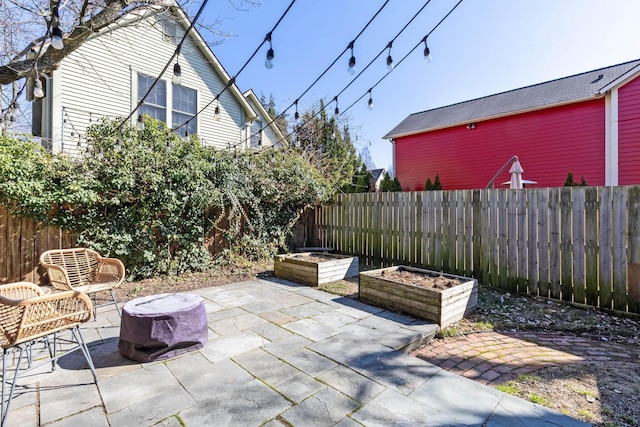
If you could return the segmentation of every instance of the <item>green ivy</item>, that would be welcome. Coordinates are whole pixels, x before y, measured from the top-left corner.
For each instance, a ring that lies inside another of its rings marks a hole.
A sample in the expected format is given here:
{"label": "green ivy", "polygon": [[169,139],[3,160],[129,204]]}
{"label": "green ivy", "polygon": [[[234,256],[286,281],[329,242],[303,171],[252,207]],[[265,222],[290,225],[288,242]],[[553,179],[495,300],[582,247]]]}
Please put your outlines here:
{"label": "green ivy", "polygon": [[137,278],[204,270],[211,265],[212,257],[207,247],[207,236],[221,232],[229,245],[228,253],[256,259],[268,257],[285,247],[285,240],[302,209],[327,198],[330,186],[318,171],[302,156],[291,151],[267,150],[261,153],[249,152],[237,153],[204,148],[197,137],[181,138],[159,122],[147,117],[142,132],[129,127],[119,128],[117,120],[104,120],[88,129],[87,136],[91,149],[86,156],[75,160],[63,155],[51,155],[34,142],[24,138],[3,137],[0,141],[0,201],[16,214],[33,218],[44,225],[53,225],[76,232],[79,244],[91,247],[106,255],[121,258],[132,277]]}

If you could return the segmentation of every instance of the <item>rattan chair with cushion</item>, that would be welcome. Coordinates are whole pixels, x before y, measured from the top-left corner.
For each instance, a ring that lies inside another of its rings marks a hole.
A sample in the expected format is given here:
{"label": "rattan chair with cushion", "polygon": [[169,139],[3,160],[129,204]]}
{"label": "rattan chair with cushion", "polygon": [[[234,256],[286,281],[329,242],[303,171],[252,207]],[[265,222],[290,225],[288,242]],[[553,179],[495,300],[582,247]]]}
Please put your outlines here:
{"label": "rattan chair with cushion", "polygon": [[[5,426],[10,405],[18,378],[25,373],[51,361],[54,370],[56,361],[66,353],[81,349],[97,384],[97,378],[93,362],[81,334],[79,325],[91,319],[92,313],[92,304],[87,295],[76,291],[68,291],[46,294],[38,285],[28,282],[18,282],[0,286],[0,344],[3,349],[2,374],[2,406],[0,412],[0,425]],[[37,365],[32,364],[31,347],[38,342],[45,342],[50,357],[39,361]],[[71,338],[63,341],[75,344],[59,352],[58,341],[62,340],[58,332],[70,329]],[[12,369],[14,373],[12,378],[8,378],[8,362],[15,361]],[[18,352],[17,361],[9,355]],[[10,389],[7,397],[6,384],[10,384]]]}
{"label": "rattan chair with cushion", "polygon": [[[40,257],[40,264],[46,269],[49,281],[53,287],[59,290],[76,290],[88,294],[94,302],[94,318],[96,314],[96,309],[101,306],[114,304],[120,316],[121,314],[113,289],[117,288],[125,280],[125,267],[119,259],[103,257],[95,251],[87,248],[73,248],[71,249],[59,249],[46,251]],[[97,304],[96,293],[109,291],[111,295],[111,301],[101,305]]]}

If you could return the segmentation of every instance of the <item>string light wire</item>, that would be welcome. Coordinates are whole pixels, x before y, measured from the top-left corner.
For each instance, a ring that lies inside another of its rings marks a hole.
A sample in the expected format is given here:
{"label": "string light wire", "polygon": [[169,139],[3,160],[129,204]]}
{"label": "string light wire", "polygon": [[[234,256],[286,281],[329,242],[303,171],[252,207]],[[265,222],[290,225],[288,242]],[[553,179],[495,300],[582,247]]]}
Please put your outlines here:
{"label": "string light wire", "polygon": [[[427,37],[429,37],[444,21],[462,2],[464,0],[459,0],[456,4],[434,27],[427,35],[423,38],[405,55],[401,58],[395,66],[396,67],[399,65],[421,45]],[[366,97],[369,91],[367,91],[344,110],[341,114],[343,114],[350,110],[352,107],[365,97]],[[385,79],[389,74],[389,72],[380,78],[369,90],[373,89]]]}
{"label": "string light wire", "polygon": [[[388,76],[393,73],[385,73],[381,78],[362,95],[345,109],[340,112],[341,117],[342,116],[366,96],[379,84]],[[386,45],[375,58],[357,75],[353,78],[351,82],[336,95],[331,101],[336,100],[365,70],[387,49]],[[425,37],[430,36],[456,9],[462,2],[464,0],[459,0],[453,7],[431,30]],[[394,66],[397,67],[423,43],[424,38],[421,38],[419,42],[405,55]],[[284,138],[277,141],[271,147],[267,147],[261,151],[275,147],[295,133],[295,129],[284,136]],[[299,127],[302,127],[315,118],[322,111],[318,111],[305,120]],[[402,29],[395,38],[397,38],[415,18],[417,13]],[[286,110],[269,123],[270,124],[282,116],[290,106]],[[419,14],[430,1],[428,0],[422,8],[418,12]],[[246,141],[247,140],[239,142],[236,146]]]}
{"label": "string light wire", "polygon": [[[388,4],[390,0],[386,0],[377,11],[369,20],[356,36],[347,46],[315,80],[303,91],[301,95],[278,115],[260,129],[256,134],[262,131],[266,128],[285,115],[287,111],[293,107],[301,98],[309,92],[340,59],[350,48],[350,47],[364,32]],[[247,142],[253,135],[250,136],[250,137],[240,141],[232,147],[236,147]],[[358,77],[361,73],[353,79]]]}
{"label": "string light wire", "polygon": [[160,78],[167,70],[180,51],[182,46],[190,32],[192,30],[209,0],[203,0],[196,14],[192,20],[190,20],[190,24],[177,46],[169,60],[166,63],[161,73],[153,81],[142,98],[139,101],[135,107],[121,123],[117,126],[116,131],[120,129],[125,123],[129,121],[136,112],[143,104],[145,100],[149,95],[160,79]]}
{"label": "string light wire", "polygon": [[[302,94],[296,98],[294,102],[286,108],[278,115],[260,129],[259,132],[266,128],[285,115],[287,111],[299,102],[299,99],[303,97],[337,62],[350,48],[351,44],[357,40],[357,39],[373,21],[377,15],[381,12],[388,2],[385,2],[381,7],[354,39],[338,56]],[[332,101],[337,101],[337,98],[341,95],[384,53],[388,47],[388,43],[336,96]],[[398,32],[393,38],[390,43],[396,40],[418,16],[432,0],[427,0],[422,6],[402,28]],[[246,143],[254,135],[250,135],[249,137],[237,143],[235,147]],[[278,141],[275,145],[276,145],[283,141]],[[432,31],[436,29],[437,25]],[[290,134],[286,136],[291,136],[291,132]],[[343,114],[346,110],[342,112]]]}
{"label": "string light wire", "polygon": [[[189,124],[193,120],[194,120],[206,109],[214,102],[218,101],[221,95],[230,87],[235,83],[237,77],[247,66],[253,59],[263,46],[268,40],[266,36],[265,38],[257,47],[249,58],[235,75],[230,79],[222,90],[216,96],[197,112],[194,116],[190,118],[184,123],[172,129],[175,131]],[[275,31],[297,0],[292,0],[288,7],[280,17],[269,33],[267,34],[269,39],[271,38],[271,34]]]}

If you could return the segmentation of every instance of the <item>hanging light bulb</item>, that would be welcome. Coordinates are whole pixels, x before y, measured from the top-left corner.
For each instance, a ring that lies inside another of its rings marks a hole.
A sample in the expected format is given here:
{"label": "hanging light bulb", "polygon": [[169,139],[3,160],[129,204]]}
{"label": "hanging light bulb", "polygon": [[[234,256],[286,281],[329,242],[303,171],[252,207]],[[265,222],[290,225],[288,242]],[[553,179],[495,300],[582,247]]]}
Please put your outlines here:
{"label": "hanging light bulb", "polygon": [[368,108],[369,110],[373,110],[373,102],[372,95],[371,93],[372,89],[369,89],[369,93]]}
{"label": "hanging light bulb", "polygon": [[425,36],[423,40],[424,44],[424,49],[423,53],[424,57],[424,60],[426,63],[430,63],[432,59],[432,58],[430,54],[430,50],[427,44],[427,37]]}
{"label": "hanging light bulb", "polygon": [[348,63],[348,73],[351,75],[355,74],[355,71],[356,59],[353,52],[354,45],[354,41],[351,41],[348,47],[351,51],[351,56]]}
{"label": "hanging light bulb", "polygon": [[122,144],[121,138],[117,138],[115,146],[115,151],[118,152],[121,150]]}
{"label": "hanging light bulb", "polygon": [[220,110],[219,105],[220,104],[216,103],[216,106],[214,110],[214,114],[213,117],[215,121],[220,121]]}
{"label": "hanging light bulb", "polygon": [[62,31],[58,26],[54,26],[51,31],[51,45],[54,49],[59,50],[63,49],[64,48],[63,39],[62,40],[63,35]]}
{"label": "hanging light bulb", "polygon": [[274,59],[274,51],[272,47],[271,32],[270,32],[266,35],[265,40],[269,42],[269,48],[266,55],[265,66],[267,69],[271,69],[273,66],[272,60]]}
{"label": "hanging light bulb", "polygon": [[340,113],[339,114],[338,100],[337,96],[333,98],[336,103],[336,106],[334,110],[334,114],[336,118],[338,117]]}
{"label": "hanging light bulb", "polygon": [[296,99],[294,103],[295,105],[295,110],[294,119],[296,123],[299,122],[300,118],[300,116],[298,112],[298,99]]}
{"label": "hanging light bulb", "polygon": [[171,143],[170,139],[167,139],[166,144],[166,152],[170,152],[171,148]]}
{"label": "hanging light bulb", "polygon": [[393,57],[392,59],[391,52],[392,42],[389,42],[387,46],[388,50],[388,55],[386,59],[386,63],[388,72],[392,72],[394,68]]}
{"label": "hanging light bulb", "polygon": [[143,131],[145,129],[144,118],[142,114],[141,113],[138,117],[137,124],[137,128],[139,131]]}
{"label": "hanging light bulb", "polygon": [[180,47],[179,45],[176,50],[176,63],[174,64],[172,82],[177,85],[181,85],[181,67],[179,63]]}
{"label": "hanging light bulb", "polygon": [[36,98],[43,98],[45,95],[43,88],[42,83],[39,77],[40,76],[37,76],[34,82],[33,97]]}
{"label": "hanging light bulb", "polygon": [[100,160],[104,159],[104,151],[102,147],[101,146],[97,155],[97,159]]}
{"label": "hanging light bulb", "polygon": [[174,65],[173,72],[172,82],[177,85],[181,85],[181,67],[180,65],[177,61]]}

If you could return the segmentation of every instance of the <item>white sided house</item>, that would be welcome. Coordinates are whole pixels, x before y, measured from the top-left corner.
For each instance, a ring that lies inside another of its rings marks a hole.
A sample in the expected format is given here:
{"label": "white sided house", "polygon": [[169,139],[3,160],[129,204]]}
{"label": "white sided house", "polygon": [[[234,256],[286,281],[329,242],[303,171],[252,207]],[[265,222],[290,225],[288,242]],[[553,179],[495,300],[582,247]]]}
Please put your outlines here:
{"label": "white sided house", "polygon": [[159,79],[128,125],[135,125],[139,114],[147,114],[164,122],[182,136],[197,134],[204,145],[224,149],[231,147],[239,149],[267,147],[284,140],[283,133],[268,119],[268,115],[251,90],[244,95],[234,83],[229,84],[231,78],[197,31],[192,28],[182,45],[177,60],[182,71],[179,84],[172,82],[175,59],[166,67],[191,23],[179,7],[140,10],[131,14],[92,36],[63,60],[59,68],[44,79],[45,97],[34,103],[33,134],[40,137],[52,152],[79,155],[87,150],[86,128],[101,117],[124,118],[130,114],[155,80]]}
{"label": "white sided house", "polygon": [[273,124],[269,114],[253,91],[250,89],[244,93],[244,97],[256,113],[257,117],[249,124],[249,139],[248,144],[244,147],[258,150],[264,147],[272,146],[277,147],[286,141],[285,136],[278,127],[274,122]]}

